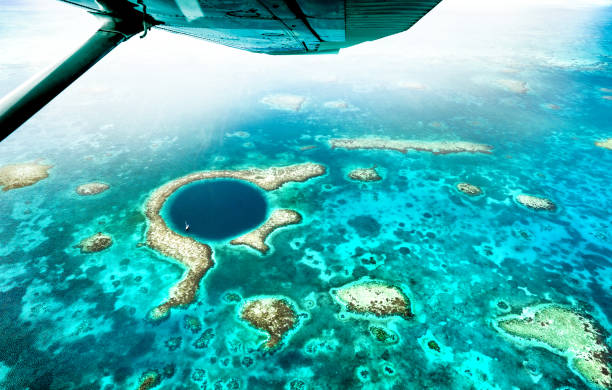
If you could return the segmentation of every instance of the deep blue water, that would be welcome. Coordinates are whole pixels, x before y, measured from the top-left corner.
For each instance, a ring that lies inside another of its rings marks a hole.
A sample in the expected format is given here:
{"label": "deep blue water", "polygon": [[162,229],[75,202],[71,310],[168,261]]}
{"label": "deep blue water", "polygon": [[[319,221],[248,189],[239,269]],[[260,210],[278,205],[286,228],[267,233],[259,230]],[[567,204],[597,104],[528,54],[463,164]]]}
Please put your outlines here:
{"label": "deep blue water", "polygon": [[219,240],[234,237],[251,230],[264,222],[267,212],[267,204],[264,194],[254,186],[238,180],[230,180],[219,179],[194,182],[181,188],[169,198],[164,206],[163,214],[174,229],[183,235],[186,222],[190,227],[186,234],[204,240]]}

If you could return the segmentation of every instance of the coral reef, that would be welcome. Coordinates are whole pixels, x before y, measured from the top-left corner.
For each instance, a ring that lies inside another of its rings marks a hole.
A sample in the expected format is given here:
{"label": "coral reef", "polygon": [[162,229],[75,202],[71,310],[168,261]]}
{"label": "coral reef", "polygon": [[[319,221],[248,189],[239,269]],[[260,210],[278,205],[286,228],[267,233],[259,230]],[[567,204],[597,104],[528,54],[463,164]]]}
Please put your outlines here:
{"label": "coral reef", "polygon": [[457,190],[470,196],[477,196],[482,194],[482,191],[480,187],[468,183],[462,182],[456,185]]}
{"label": "coral reef", "polygon": [[481,153],[490,154],[493,146],[462,141],[432,141],[410,140],[394,140],[382,138],[344,138],[342,139],[331,139],[329,142],[332,148],[357,149],[372,149],[393,150],[405,153],[409,150],[422,151],[430,152],[436,154],[465,153]]}
{"label": "coral reef", "polygon": [[401,288],[382,281],[375,281],[367,280],[354,282],[336,289],[332,289],[332,294],[348,311],[359,314],[372,314],[379,317],[392,316],[397,315],[407,319],[413,316],[410,305],[410,301]]}
{"label": "coral reef", "polygon": [[164,343],[166,347],[169,351],[174,351],[180,347],[182,343],[182,337],[178,336],[176,337],[172,337],[166,340],[165,341]]}
{"label": "coral reef", "polygon": [[379,181],[383,179],[376,170],[376,166],[374,166],[370,168],[360,168],[352,170],[348,175],[349,178],[357,181],[368,182]]}
{"label": "coral reef", "polygon": [[369,330],[376,340],[384,344],[396,344],[399,340],[399,336],[390,330],[381,327],[375,326],[370,326]]}
{"label": "coral reef", "polygon": [[610,348],[605,343],[605,338],[601,329],[591,318],[586,315],[570,309],[555,305],[544,305],[537,307],[530,307],[523,309],[522,315],[510,315],[496,320],[496,329],[531,343],[536,346],[545,346],[557,353],[566,356],[573,367],[579,373],[588,381],[603,389],[608,389],[612,387],[612,356]]}
{"label": "coral reef", "polygon": [[149,312],[149,318],[154,321],[163,319],[168,315],[171,308],[188,304],[194,300],[198,289],[200,280],[213,265],[212,252],[210,246],[199,242],[189,237],[183,236],[171,230],[160,215],[160,211],[168,197],[181,187],[194,181],[218,178],[230,178],[248,181],[267,191],[274,190],[289,182],[303,182],[311,178],[323,175],[326,170],[324,166],[312,163],[306,163],[280,167],[274,167],[266,169],[225,170],[196,172],[166,183],[154,191],[148,199],[145,206],[145,215],[149,223],[146,235],[146,242],[148,246],[164,255],[177,260],[186,267],[187,271],[182,278],[170,291],[168,299],[160,305]]}
{"label": "coral reef", "polygon": [[269,95],[261,99],[260,102],[265,104],[269,106],[274,109],[281,110],[298,112],[301,109],[303,104],[305,101],[305,97],[297,95],[287,94],[272,94],[274,95]]}
{"label": "coral reef", "polygon": [[602,140],[595,142],[595,145],[599,147],[607,149],[612,150],[612,138],[607,138],[609,139]]}
{"label": "coral reef", "polygon": [[282,340],[286,333],[296,327],[298,320],[297,314],[292,305],[286,298],[263,297],[248,300],[240,309],[240,318],[246,321],[253,327],[266,332],[269,336],[264,346],[269,349],[276,347]]}
{"label": "coral reef", "polygon": [[48,170],[53,167],[50,165],[45,165],[34,162],[28,162],[30,163],[11,164],[0,167],[0,185],[3,191],[20,188],[32,185],[48,177]]}
{"label": "coral reef", "polygon": [[188,315],[184,317],[184,324],[185,328],[189,330],[193,333],[197,333],[201,331],[202,325],[201,321],[197,317]]}
{"label": "coral reef", "polygon": [[161,377],[160,373],[156,370],[146,370],[141,376],[139,385],[137,390],[146,390],[151,389],[157,386],[161,383]]}
{"label": "coral reef", "polygon": [[75,247],[80,248],[82,253],[89,253],[98,252],[103,250],[111,246],[113,242],[112,237],[108,235],[101,232],[95,234],[80,241]]}
{"label": "coral reef", "polygon": [[517,196],[516,197],[516,201],[526,207],[536,210],[541,210],[552,211],[556,210],[556,206],[550,199],[529,195],[522,194]]}
{"label": "coral reef", "polygon": [[208,329],[204,330],[197,340],[194,341],[193,346],[197,349],[207,348],[210,344],[210,342],[214,339],[215,335],[214,330],[211,328],[206,328]]}
{"label": "coral reef", "polygon": [[88,195],[93,195],[101,193],[109,189],[110,187],[109,185],[104,183],[98,182],[93,182],[80,185],[76,188],[77,194],[85,196]]}
{"label": "coral reef", "polygon": [[302,221],[302,217],[298,212],[288,209],[275,209],[266,222],[256,229],[230,241],[230,244],[235,245],[246,245],[265,254],[269,251],[269,247],[265,242],[266,238],[276,229],[289,225],[298,224]]}

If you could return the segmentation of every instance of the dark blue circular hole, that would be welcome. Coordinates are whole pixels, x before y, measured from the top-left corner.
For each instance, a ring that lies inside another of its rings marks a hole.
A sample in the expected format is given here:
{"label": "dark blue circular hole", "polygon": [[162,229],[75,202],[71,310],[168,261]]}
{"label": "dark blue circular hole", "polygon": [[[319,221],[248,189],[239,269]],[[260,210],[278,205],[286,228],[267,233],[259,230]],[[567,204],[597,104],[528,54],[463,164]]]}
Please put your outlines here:
{"label": "dark blue circular hole", "polygon": [[[254,229],[265,220],[267,213],[267,203],[263,193],[253,185],[238,180],[224,179],[214,179],[195,182],[184,186],[169,198],[164,210],[170,226],[177,232],[202,240],[219,240],[235,237]],[[189,229],[185,230],[185,224],[189,224]]]}

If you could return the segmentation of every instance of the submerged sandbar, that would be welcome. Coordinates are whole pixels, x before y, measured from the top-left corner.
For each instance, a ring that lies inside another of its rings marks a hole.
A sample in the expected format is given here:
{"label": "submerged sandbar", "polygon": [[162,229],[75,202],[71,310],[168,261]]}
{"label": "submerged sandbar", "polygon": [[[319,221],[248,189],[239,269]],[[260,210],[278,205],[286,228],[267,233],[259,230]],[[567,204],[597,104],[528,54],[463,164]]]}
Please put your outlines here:
{"label": "submerged sandbar", "polygon": [[369,149],[392,150],[405,153],[409,150],[430,152],[434,154],[469,153],[479,153],[490,154],[493,147],[489,145],[475,143],[463,141],[432,141],[410,140],[396,140],[381,138],[341,138],[339,139],[331,139],[329,142],[332,149],[337,148],[342,148],[351,150],[356,149]]}
{"label": "submerged sandbar", "polygon": [[167,316],[171,308],[188,304],[194,300],[200,281],[207,271],[214,265],[211,246],[179,234],[170,229],[160,214],[161,209],[168,198],[181,187],[194,181],[221,178],[231,178],[250,182],[267,191],[274,190],[289,182],[303,182],[311,178],[323,175],[326,170],[323,165],[311,163],[303,163],[294,165],[264,169],[255,168],[240,170],[215,170],[198,172],[187,175],[169,182],[156,189],[147,200],[145,207],[145,215],[149,223],[146,235],[146,242],[148,246],[164,255],[175,259],[187,268],[181,280],[170,290],[168,299],[150,312],[150,319],[159,319]]}

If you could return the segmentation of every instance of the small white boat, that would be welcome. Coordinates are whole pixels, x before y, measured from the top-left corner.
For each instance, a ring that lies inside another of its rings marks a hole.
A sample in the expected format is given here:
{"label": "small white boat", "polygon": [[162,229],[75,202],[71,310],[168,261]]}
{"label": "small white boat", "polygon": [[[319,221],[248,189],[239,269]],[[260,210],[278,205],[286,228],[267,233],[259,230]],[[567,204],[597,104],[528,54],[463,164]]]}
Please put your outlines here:
{"label": "small white boat", "polygon": [[185,231],[188,231],[190,227],[190,226],[185,220]]}

